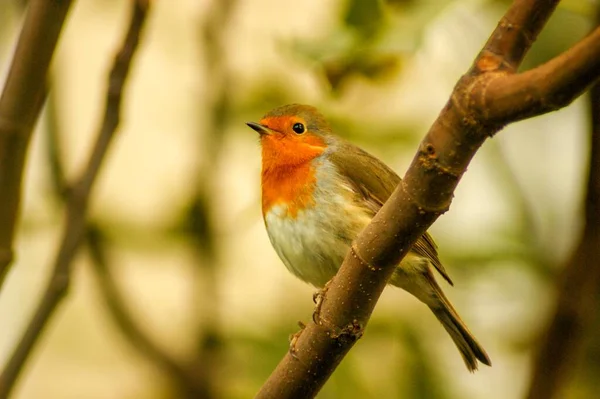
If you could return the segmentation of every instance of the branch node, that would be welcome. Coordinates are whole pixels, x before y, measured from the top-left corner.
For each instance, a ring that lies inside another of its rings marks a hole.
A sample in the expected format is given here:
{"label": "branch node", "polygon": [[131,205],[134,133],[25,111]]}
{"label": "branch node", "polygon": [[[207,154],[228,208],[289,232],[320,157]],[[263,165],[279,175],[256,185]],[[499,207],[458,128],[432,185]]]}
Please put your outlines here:
{"label": "branch node", "polygon": [[383,268],[379,266],[373,265],[369,262],[364,259],[359,253],[357,248],[355,242],[352,242],[351,247],[351,254],[354,258],[358,259],[361,265],[369,269],[370,271],[377,272],[381,271]]}
{"label": "branch node", "polygon": [[[464,75],[460,80],[450,98],[450,103],[458,115],[461,124],[467,134],[471,134],[480,131],[482,127],[481,118],[481,112],[476,108],[481,107],[481,102],[474,101],[474,89],[481,84],[481,81],[486,79],[492,72],[487,73],[475,76]],[[448,124],[449,129],[456,128],[452,124]]]}
{"label": "branch node", "polygon": [[422,143],[419,149],[419,153],[418,160],[427,171],[432,171],[441,174],[447,175],[457,180],[460,176],[460,172],[454,170],[449,166],[443,164],[439,161],[434,145],[429,142],[427,143]]}
{"label": "branch node", "polygon": [[525,41],[525,44],[529,47],[534,43],[534,39],[531,33],[521,25],[518,25],[514,23],[505,15],[499,23],[499,27],[503,28],[509,31],[517,30],[518,33],[522,36]]}
{"label": "branch node", "polygon": [[[511,76],[516,76],[504,70],[495,70],[479,75],[466,82],[462,93],[458,92],[466,105],[463,105],[459,98],[453,98],[454,103],[463,116],[463,124],[471,131],[480,136],[482,132],[488,138],[493,137],[497,132],[503,128],[506,122],[502,123],[494,122],[491,113],[495,108],[490,104],[494,100],[493,96],[488,96],[488,89],[493,82],[499,79],[504,79],[508,82]],[[471,112],[466,112],[467,108]]]}
{"label": "branch node", "polygon": [[298,325],[301,329],[295,333],[290,335],[289,340],[289,350],[290,356],[291,356],[296,360],[300,361],[299,357],[297,356],[297,352],[296,345],[299,338],[303,331],[305,330],[306,326],[302,321],[298,321]]}
{"label": "branch node", "polygon": [[354,319],[351,323],[347,324],[344,328],[340,329],[334,328],[332,333],[330,333],[330,337],[338,341],[343,345],[356,341],[362,337],[364,333],[364,327],[358,320]]}
{"label": "branch node", "polygon": [[526,26],[521,24],[516,24],[507,17],[505,14],[499,22],[498,27],[503,30],[507,33],[515,31],[522,37],[523,41],[521,44],[525,44],[526,48],[530,48],[534,41],[532,33],[528,30]]}
{"label": "branch node", "polygon": [[313,294],[313,302],[315,303],[315,307],[312,318],[315,324],[319,324],[318,319],[319,321],[321,308],[325,298],[325,295],[333,278],[327,282],[324,287]]}
{"label": "branch node", "polygon": [[475,67],[479,74],[485,74],[496,71],[501,70],[512,69],[511,65],[503,59],[501,55],[495,53],[485,48],[475,62]]}
{"label": "branch node", "polygon": [[[318,325],[325,329],[324,333],[333,340],[337,341],[340,346],[345,346],[355,342],[363,336],[364,332],[364,325],[360,323],[357,319],[353,319],[350,323],[341,328],[324,318],[320,318]],[[302,330],[294,335],[296,339],[299,337],[303,330]]]}

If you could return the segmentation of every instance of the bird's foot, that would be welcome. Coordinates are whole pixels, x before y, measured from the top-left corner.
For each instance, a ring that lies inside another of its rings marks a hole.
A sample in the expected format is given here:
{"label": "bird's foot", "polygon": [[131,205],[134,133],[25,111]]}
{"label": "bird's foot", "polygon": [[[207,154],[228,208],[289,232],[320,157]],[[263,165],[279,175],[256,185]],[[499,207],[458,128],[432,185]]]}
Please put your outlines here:
{"label": "bird's foot", "polygon": [[330,282],[327,282],[323,287],[323,288],[313,293],[313,301],[315,304],[315,308],[313,312],[313,321],[315,324],[319,324],[318,321],[320,317],[320,314],[321,308],[326,291],[327,292]]}
{"label": "bird's foot", "polygon": [[296,346],[298,340],[300,336],[306,327],[306,326],[302,321],[298,321],[298,324],[300,328],[300,330],[295,333],[290,335],[289,340],[289,352],[292,357],[297,360],[299,360],[296,354],[297,353]]}

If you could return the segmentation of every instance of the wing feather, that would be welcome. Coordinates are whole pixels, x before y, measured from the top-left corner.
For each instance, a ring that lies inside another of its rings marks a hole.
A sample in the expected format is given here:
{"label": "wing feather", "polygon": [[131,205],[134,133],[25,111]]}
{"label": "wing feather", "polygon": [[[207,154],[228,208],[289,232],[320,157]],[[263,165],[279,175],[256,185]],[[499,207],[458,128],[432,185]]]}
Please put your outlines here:
{"label": "wing feather", "polygon": [[[361,149],[347,142],[338,143],[337,148],[333,149],[329,155],[331,161],[342,175],[347,177],[351,185],[362,197],[366,205],[375,215],[389,197],[402,179],[390,168],[378,159]],[[438,257],[437,246],[431,236],[426,232],[414,245],[411,250],[415,253],[429,259],[434,267],[449,284],[453,285],[452,281]]]}

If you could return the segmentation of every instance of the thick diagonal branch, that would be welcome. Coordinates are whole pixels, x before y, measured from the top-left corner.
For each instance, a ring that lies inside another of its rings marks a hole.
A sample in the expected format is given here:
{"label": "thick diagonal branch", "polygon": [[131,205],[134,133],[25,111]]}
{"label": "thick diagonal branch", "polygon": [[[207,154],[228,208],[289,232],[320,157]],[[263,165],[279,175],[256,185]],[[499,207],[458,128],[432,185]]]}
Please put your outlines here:
{"label": "thick diagonal branch", "polygon": [[45,89],[47,71],[63,25],[71,4],[71,0],[31,0],[29,6],[12,62],[0,100],[0,290],[13,258],[13,242],[20,201],[23,169],[31,134],[45,99]]}
{"label": "thick diagonal branch", "polygon": [[54,262],[53,271],[48,285],[32,318],[0,376],[0,398],[8,397],[28,357],[58,305],[67,294],[71,272],[71,264],[82,241],[85,232],[86,214],[92,187],[95,181],[119,121],[122,92],[146,17],[149,6],[148,0],[136,0],[134,4],[130,25],[122,46],[116,57],[110,75],[104,117],[93,149],[86,168],[81,176],[72,187],[68,195],[65,225],[59,250]]}
{"label": "thick diagonal branch", "polygon": [[[346,257],[338,273],[330,282],[322,300],[319,316],[315,322],[308,323],[295,342],[294,355],[287,353],[256,396],[260,398],[313,398],[342,359],[361,335],[378,299],[394,269],[413,244],[440,215],[448,209],[455,189],[471,160],[483,142],[507,124],[522,119],[522,115],[539,115],[549,110],[529,100],[527,95],[515,96],[513,112],[507,111],[502,119],[489,119],[487,115],[495,115],[493,108],[495,103],[486,93],[486,89],[500,76],[519,77],[510,72],[517,70],[528,49],[556,5],[556,1],[540,0],[516,0],[506,14],[502,21],[519,20],[519,24],[511,26],[515,34],[506,34],[507,23],[500,23],[470,69],[458,82],[448,102],[423,140],[402,182],[372,221],[359,235],[353,244],[353,249]],[[600,41],[587,39],[568,53],[572,60],[586,59],[588,52],[596,53],[600,47]],[[600,76],[600,68],[585,77],[586,81],[572,95],[577,96]],[[548,77],[544,85],[557,85],[564,75],[557,73]],[[586,73],[584,68],[573,72],[571,77],[578,81]],[[526,42],[519,44],[523,37],[529,38]],[[493,50],[494,59],[488,58]],[[482,104],[481,98],[489,99]]]}

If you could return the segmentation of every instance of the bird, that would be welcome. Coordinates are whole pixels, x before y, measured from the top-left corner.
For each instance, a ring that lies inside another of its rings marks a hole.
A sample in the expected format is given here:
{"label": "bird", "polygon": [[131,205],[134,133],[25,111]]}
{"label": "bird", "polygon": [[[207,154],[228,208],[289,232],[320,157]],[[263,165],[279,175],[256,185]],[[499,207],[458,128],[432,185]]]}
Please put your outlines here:
{"label": "bird", "polygon": [[[247,125],[259,134],[262,162],[261,178],[262,214],[270,242],[281,260],[290,272],[300,279],[318,288],[323,288],[339,269],[354,239],[376,214],[402,179],[389,167],[377,158],[333,133],[330,125],[322,114],[312,105],[290,104],[271,109],[258,123],[249,121]],[[438,256],[437,247],[432,237],[426,232],[420,237],[394,271],[388,283],[406,291],[428,306],[452,339],[470,372],[478,370],[478,361],[491,367],[491,361],[486,352],[466,326],[436,280],[433,268],[452,286],[452,281]]]}

